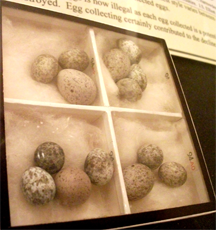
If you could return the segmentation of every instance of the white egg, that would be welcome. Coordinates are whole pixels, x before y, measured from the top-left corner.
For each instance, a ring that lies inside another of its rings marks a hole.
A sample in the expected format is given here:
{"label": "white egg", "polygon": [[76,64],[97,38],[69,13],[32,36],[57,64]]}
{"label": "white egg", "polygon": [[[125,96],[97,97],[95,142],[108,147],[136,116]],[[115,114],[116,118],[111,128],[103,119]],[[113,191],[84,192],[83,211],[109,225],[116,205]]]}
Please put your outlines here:
{"label": "white egg", "polygon": [[89,76],[82,72],[77,70],[71,69],[64,69],[59,72],[57,79],[57,85],[59,90],[61,94],[69,103],[74,104],[85,105],[89,105],[93,103],[96,97],[97,93],[97,89],[96,85],[92,79]]}

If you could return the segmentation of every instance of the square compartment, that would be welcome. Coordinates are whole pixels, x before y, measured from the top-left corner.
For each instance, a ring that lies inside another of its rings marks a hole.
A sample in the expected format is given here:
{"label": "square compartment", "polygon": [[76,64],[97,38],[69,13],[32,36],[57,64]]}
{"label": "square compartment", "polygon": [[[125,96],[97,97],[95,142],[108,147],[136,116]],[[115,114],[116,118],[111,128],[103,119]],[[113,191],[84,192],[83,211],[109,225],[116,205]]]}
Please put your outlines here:
{"label": "square compartment", "polygon": [[42,54],[49,54],[53,56],[58,60],[60,54],[75,47],[86,52],[90,60],[88,67],[83,72],[93,79],[97,87],[97,96],[92,105],[104,105],[97,70],[95,66],[95,57],[92,45],[90,30],[89,26],[64,20],[37,14],[19,10],[3,8],[2,27],[3,60],[4,76],[4,94],[5,98],[17,99],[57,103],[68,103],[59,92],[56,82],[56,76],[51,83],[42,83],[33,79],[31,75],[31,68],[32,64],[37,57]]}
{"label": "square compartment", "polygon": [[[112,145],[113,142],[109,128],[109,122],[106,112],[98,110],[97,111],[58,107],[36,105],[15,103],[5,103],[5,121],[6,143],[7,161],[8,183],[10,207],[11,221],[12,226],[17,226],[59,222],[98,218],[125,214],[125,203],[128,207],[127,200],[121,187],[122,179],[120,165],[116,164],[118,163],[116,152]],[[91,197],[83,204],[72,208],[62,206],[56,198],[48,204],[43,206],[34,206],[26,201],[20,187],[21,179],[23,172],[30,167],[34,165],[34,153],[38,145],[47,141],[51,141],[57,143],[63,148],[65,155],[65,162],[63,168],[68,167],[77,167],[83,170],[86,156],[93,148],[100,148],[108,152],[113,151],[115,160],[115,172],[113,177],[109,183],[104,186],[98,186],[92,185]]]}
{"label": "square compartment", "polygon": [[208,192],[204,181],[196,151],[194,147],[184,118],[178,116],[154,114],[146,113],[140,114],[125,112],[113,112],[113,120],[117,143],[122,169],[130,165],[137,163],[137,152],[140,147],[152,144],[157,145],[163,152],[163,160],[162,164],[166,162],[176,162],[182,165],[187,170],[187,180],[182,186],[173,188],[166,185],[158,178],[158,168],[151,171],[154,173],[155,179],[153,189],[143,198],[136,201],[130,201],[131,213],[138,213],[163,209],[167,209],[203,203],[209,202]]}
{"label": "square compartment", "polygon": [[[173,76],[167,56],[166,57],[164,46],[159,41],[153,40],[143,36],[142,38],[130,35],[130,33],[123,34],[115,32],[98,29],[95,28],[95,36],[99,63],[96,66],[100,66],[110,106],[125,108],[139,109],[144,110],[164,112],[176,112],[178,113],[182,111],[176,89],[175,84],[173,80]],[[103,59],[104,55],[112,49],[118,48],[117,43],[118,39],[122,38],[129,39],[135,43],[139,47],[142,52],[142,58],[138,64],[142,69],[147,79],[147,85],[146,89],[142,93],[142,98],[135,102],[131,102],[125,99],[119,99],[119,90],[109,71],[104,63]]]}

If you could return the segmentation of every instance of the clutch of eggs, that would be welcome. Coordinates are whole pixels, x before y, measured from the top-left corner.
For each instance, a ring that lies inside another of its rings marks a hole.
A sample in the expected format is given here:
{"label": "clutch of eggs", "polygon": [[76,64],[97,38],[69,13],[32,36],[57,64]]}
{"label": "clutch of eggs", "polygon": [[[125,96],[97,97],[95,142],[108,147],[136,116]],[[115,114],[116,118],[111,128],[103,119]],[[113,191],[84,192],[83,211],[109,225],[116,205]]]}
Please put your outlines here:
{"label": "clutch of eggs", "polygon": [[[72,167],[63,168],[65,160],[65,156],[63,148],[56,143],[52,142],[44,142],[37,147],[34,153],[34,162],[36,166],[31,167],[24,172],[22,178],[22,190],[25,197],[29,202],[35,205],[39,205],[46,204],[53,200],[55,196],[59,199],[62,205],[70,206],[74,206],[82,204],[87,201],[90,196],[92,188],[92,184],[99,186],[105,185],[112,179],[114,171],[114,158],[112,152],[108,153],[99,148],[96,148],[89,152],[84,163],[84,171],[78,168]],[[50,174],[55,174],[54,179]]]}
{"label": "clutch of eggs", "polygon": [[66,101],[72,104],[91,105],[94,101],[96,97],[97,93],[97,87],[94,81],[88,75],[83,72],[88,66],[90,61],[88,56],[86,52],[80,49],[76,48],[72,48],[68,50],[61,53],[58,59],[49,54],[43,54],[38,56],[34,61],[31,68],[31,75],[33,79],[39,82],[44,83],[50,83],[55,78],[57,78],[57,86],[60,93]]}

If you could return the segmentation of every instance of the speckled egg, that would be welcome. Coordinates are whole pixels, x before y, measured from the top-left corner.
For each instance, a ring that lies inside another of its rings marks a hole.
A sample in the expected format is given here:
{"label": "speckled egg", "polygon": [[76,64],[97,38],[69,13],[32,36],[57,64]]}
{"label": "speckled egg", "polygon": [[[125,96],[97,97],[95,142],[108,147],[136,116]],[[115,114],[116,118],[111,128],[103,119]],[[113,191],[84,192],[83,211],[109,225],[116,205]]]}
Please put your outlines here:
{"label": "speckled egg", "polygon": [[28,169],[23,173],[22,180],[21,184],[23,193],[28,201],[33,204],[35,205],[39,205],[46,204],[55,198],[56,188],[55,183],[51,175],[40,167],[31,167]]}
{"label": "speckled egg", "polygon": [[132,201],[132,200],[136,200],[140,199],[144,197],[152,190],[154,183],[154,177],[153,173],[150,168],[142,164],[137,163],[135,164],[130,165],[123,169],[123,175],[125,183],[128,199]]}
{"label": "speckled egg", "polygon": [[90,179],[93,184],[101,186],[106,184],[110,181],[113,176],[114,170],[114,159],[113,154],[112,152],[108,153],[103,150],[99,148],[96,148],[90,152],[87,156],[85,161],[84,170],[86,172]]}
{"label": "speckled egg", "polygon": [[123,78],[127,77],[128,73],[129,75],[130,67],[130,62],[129,58],[124,52],[119,49],[118,49],[114,48],[116,49],[112,49],[104,54],[103,59],[105,65],[109,71],[112,77],[115,82]]}
{"label": "speckled egg", "polygon": [[61,171],[56,174],[55,181],[57,189],[57,198],[61,201],[62,205],[70,206],[74,206],[82,204],[87,201],[90,196],[91,192],[91,182],[87,174],[82,170],[78,168],[67,167],[67,168],[62,169]]}
{"label": "speckled egg", "polygon": [[140,48],[138,47],[136,43],[129,39],[123,38],[122,38],[117,41],[117,43],[118,47],[129,56],[129,57],[131,64],[138,63],[139,63],[139,60],[140,62],[142,56],[142,52]]}
{"label": "speckled egg", "polygon": [[127,99],[128,101],[135,102],[142,98],[142,92],[141,88],[137,82],[137,81],[134,80],[129,78],[125,78],[120,80],[116,83],[119,90],[119,95],[120,99]]}
{"label": "speckled egg", "polygon": [[139,148],[137,154],[137,160],[138,162],[143,164],[147,166],[152,170],[157,168],[162,164],[163,160],[163,152],[158,146],[153,144],[148,144],[150,145],[144,145]]}
{"label": "speckled egg", "polygon": [[85,105],[89,105],[93,103],[96,97],[97,93],[97,89],[96,85],[92,79],[89,76],[82,72],[77,70],[69,69],[64,69],[59,72],[57,79],[57,85],[59,90],[61,94],[69,103],[74,104]]}
{"label": "speckled egg", "polygon": [[32,78],[39,82],[45,83],[49,83],[50,82],[57,76],[59,69],[59,67],[57,59],[51,55],[47,54],[43,54],[39,56],[34,60],[34,61],[31,68],[31,72]]}
{"label": "speckled egg", "polygon": [[78,48],[73,48],[71,49],[66,51],[62,53],[59,57],[58,62],[59,60],[59,65],[64,69],[75,69],[81,71],[83,71],[88,67],[89,63],[89,58],[86,52],[85,51]]}
{"label": "speckled egg", "polygon": [[187,172],[185,168],[180,164],[175,162],[167,162],[163,164],[162,164],[159,169],[158,172],[159,178],[167,185],[173,187],[178,187],[182,185],[186,182],[187,178]]}
{"label": "speckled egg", "polygon": [[63,167],[65,159],[65,155],[63,150],[57,143],[51,142],[45,142],[40,145],[39,145],[35,151],[34,156],[34,160],[36,165],[42,168],[51,174],[57,173]]}
{"label": "speckled egg", "polygon": [[133,64],[130,69],[130,74],[129,72],[128,78],[130,78],[134,80],[138,83],[142,90],[143,91],[144,91],[147,85],[147,79],[145,74],[139,64]]}

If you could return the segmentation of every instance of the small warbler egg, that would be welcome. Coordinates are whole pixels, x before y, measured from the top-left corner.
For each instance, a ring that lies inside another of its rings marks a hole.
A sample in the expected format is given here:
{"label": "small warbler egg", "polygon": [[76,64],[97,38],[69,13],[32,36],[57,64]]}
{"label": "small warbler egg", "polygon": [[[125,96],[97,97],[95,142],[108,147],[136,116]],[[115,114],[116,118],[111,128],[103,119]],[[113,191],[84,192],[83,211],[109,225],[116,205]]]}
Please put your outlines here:
{"label": "small warbler egg", "polygon": [[128,55],[130,60],[131,64],[138,63],[141,59],[142,55],[142,51],[140,49],[136,44],[136,43],[131,40],[124,38],[122,38],[117,41],[118,46],[124,53]]}
{"label": "small warbler egg", "polygon": [[123,78],[116,83],[119,90],[119,97],[122,99],[126,99],[131,102],[135,102],[142,98],[142,92],[141,88],[138,83],[134,80],[129,78]]}
{"label": "small warbler egg", "polygon": [[175,162],[166,162],[161,165],[158,171],[159,178],[166,184],[171,187],[178,187],[182,185],[186,182],[187,178],[187,172],[185,168],[180,164]]}
{"label": "small warbler egg", "polygon": [[57,62],[56,58],[51,55],[47,54],[43,54],[39,56],[34,60],[34,61],[31,68],[31,74],[33,78],[34,79],[39,82],[45,83],[49,83],[50,82],[57,76],[59,69],[58,60]]}
{"label": "small warbler egg", "polygon": [[144,91],[147,85],[147,80],[146,76],[143,71],[139,64],[133,64],[131,67],[130,72],[128,76],[128,78],[130,78],[134,80],[138,83],[142,90],[143,91]]}
{"label": "small warbler egg", "polygon": [[158,146],[151,144],[147,145],[144,145],[139,148],[137,154],[137,158],[138,162],[143,164],[147,166],[152,169],[154,169],[158,168],[161,164],[163,160],[163,153],[161,149]]}
{"label": "small warbler egg", "polygon": [[83,71],[88,67],[89,63],[89,58],[86,52],[85,51],[78,48],[73,48],[64,52],[60,55],[58,60],[60,65],[63,69],[75,69],[81,71]]}
{"label": "small warbler egg", "polygon": [[117,48],[113,49],[112,49],[104,54],[103,59],[104,63],[108,70],[109,70],[110,74],[115,82],[123,78],[127,77],[128,73],[129,75],[130,67],[130,62],[129,58],[124,52],[119,49],[115,49]]}
{"label": "small warbler egg", "polygon": [[90,152],[89,153],[86,158],[84,167],[84,171],[86,172],[90,179],[93,184],[98,185],[104,185],[108,183],[111,179],[113,177],[114,169],[114,160],[113,153],[108,153],[99,148],[96,148]]}
{"label": "small warbler egg", "polygon": [[152,190],[154,183],[154,175],[150,168],[145,165],[137,163],[135,164],[130,165],[123,169],[123,173],[128,199],[132,201],[132,200],[136,200],[140,199],[144,197]]}

